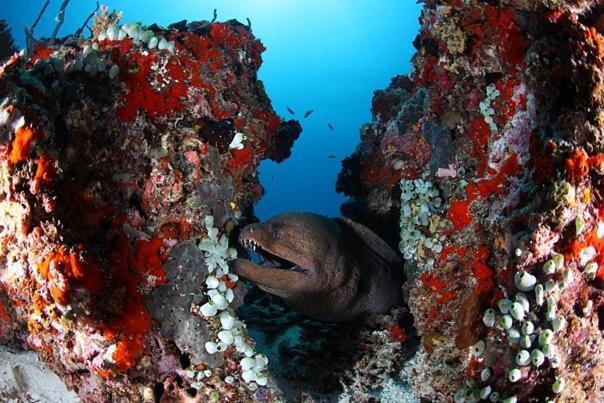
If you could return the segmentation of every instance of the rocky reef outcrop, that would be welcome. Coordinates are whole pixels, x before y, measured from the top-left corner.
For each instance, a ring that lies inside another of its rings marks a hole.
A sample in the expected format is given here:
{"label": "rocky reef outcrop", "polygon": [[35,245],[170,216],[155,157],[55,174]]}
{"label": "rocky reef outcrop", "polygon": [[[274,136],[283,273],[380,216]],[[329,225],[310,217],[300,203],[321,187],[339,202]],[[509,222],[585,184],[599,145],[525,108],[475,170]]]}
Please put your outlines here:
{"label": "rocky reef outcrop", "polygon": [[387,89],[376,92],[372,104],[373,120],[361,129],[361,142],[354,154],[344,160],[337,187],[351,198],[342,208],[344,214],[369,224],[399,248],[404,258],[408,282],[404,290],[421,343],[408,372],[415,392],[428,401],[589,402],[604,400],[604,135],[603,131],[604,91],[604,7],[596,1],[441,1],[425,1],[411,75],[395,77]]}
{"label": "rocky reef outcrop", "polygon": [[86,401],[153,401],[160,398],[193,401],[243,401],[271,399],[265,357],[255,351],[254,344],[234,310],[242,299],[242,287],[227,264],[238,255],[228,238],[238,223],[251,219],[252,205],[263,193],[256,170],[261,159],[283,160],[302,130],[296,121],[283,122],[275,113],[256,75],[264,48],[245,25],[235,22],[181,22],[166,28],[119,23],[119,16],[102,9],[95,21],[92,39],[68,37],[51,46],[39,42],[31,55],[15,54],[0,69],[0,342],[32,350]]}

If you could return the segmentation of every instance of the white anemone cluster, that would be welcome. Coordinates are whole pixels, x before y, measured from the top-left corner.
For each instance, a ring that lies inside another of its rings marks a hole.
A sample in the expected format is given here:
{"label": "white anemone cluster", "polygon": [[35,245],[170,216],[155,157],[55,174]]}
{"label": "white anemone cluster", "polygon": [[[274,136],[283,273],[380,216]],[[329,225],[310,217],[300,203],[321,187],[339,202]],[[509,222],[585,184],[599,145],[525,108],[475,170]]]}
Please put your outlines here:
{"label": "white anemone cluster", "polygon": [[[205,294],[209,300],[198,309],[202,316],[209,318],[218,315],[221,327],[216,340],[205,342],[205,350],[211,354],[224,351],[231,345],[244,356],[240,361],[242,370],[241,377],[254,390],[258,385],[265,386],[268,381],[265,371],[268,361],[267,357],[261,354],[257,354],[253,347],[246,342],[246,325],[238,319],[232,310],[228,309],[229,305],[234,299],[234,294],[231,288],[227,285],[226,281],[233,282],[238,281],[238,276],[229,272],[229,262],[237,257],[236,249],[229,247],[227,234],[219,235],[219,230],[214,225],[214,216],[206,216],[204,220],[207,236],[200,241],[199,248],[203,251],[208,272],[208,276],[205,282],[206,287]],[[194,379],[199,383],[205,377],[209,376],[206,371],[197,373],[191,370],[190,378]],[[191,386],[196,387],[195,383]]]}
{"label": "white anemone cluster", "polygon": [[229,274],[229,267],[228,262],[238,257],[235,249],[229,247],[229,240],[226,234],[222,234],[219,238],[219,232],[218,228],[214,227],[214,220],[213,216],[206,216],[204,220],[204,225],[207,231],[207,237],[202,239],[199,245],[199,249],[203,251],[206,261],[208,272],[212,275],[219,277]]}
{"label": "white anemone cluster", "polygon": [[443,248],[444,237],[438,237],[437,233],[442,202],[439,192],[431,182],[423,179],[411,180],[404,179],[400,181],[401,195],[400,224],[401,230],[399,247],[406,260],[413,260],[417,263],[419,270],[423,271],[433,268],[435,261],[433,255],[440,253]]}
{"label": "white anemone cluster", "polygon": [[154,32],[143,27],[138,23],[128,23],[121,26],[114,24],[110,25],[107,29],[99,32],[97,38],[100,42],[107,39],[113,41],[120,41],[128,37],[132,38],[133,42],[138,45],[146,45],[148,49],[166,50],[173,54],[175,45],[174,41],[168,41],[164,38],[160,36],[155,36]]}
{"label": "white anemone cluster", "polygon": [[34,71],[40,72],[44,75],[49,75],[55,73],[64,73],[71,74],[80,72],[84,72],[93,77],[99,74],[107,74],[110,79],[115,79],[118,75],[120,70],[118,65],[114,64],[108,56],[98,52],[99,47],[98,43],[84,44],[81,54],[80,54],[72,60],[67,61],[60,51],[54,51],[48,60],[37,60],[34,64]]}
{"label": "white anemone cluster", "polygon": [[[110,79],[115,79],[119,75],[120,69],[118,65],[114,64],[108,56],[98,52],[99,48],[99,43],[95,41],[85,44],[81,54],[73,60],[68,62],[58,52],[54,52],[48,61],[40,60],[35,63],[34,68],[41,71],[46,75],[56,72],[61,73],[71,73],[84,72],[92,76],[103,73],[107,74]],[[149,49],[165,50],[174,54],[175,46],[174,41],[168,41],[164,38],[155,36],[153,31],[146,30],[138,23],[129,23],[121,26],[114,24],[110,26],[105,30],[101,31],[95,39],[101,41],[108,39],[112,41],[120,41],[130,36],[135,44],[140,46],[144,45]]]}
{"label": "white anemone cluster", "polygon": [[[499,300],[496,309],[490,308],[484,312],[482,320],[485,326],[498,330],[502,339],[507,340],[510,349],[515,349],[514,366],[507,371],[507,378],[510,383],[519,382],[529,374],[531,367],[537,368],[548,364],[553,370],[561,366],[561,359],[556,346],[556,337],[563,337],[568,321],[556,310],[561,291],[570,286],[574,279],[572,268],[566,268],[564,255],[554,252],[543,265],[539,278],[525,271],[518,271],[513,278],[516,289],[515,296]],[[468,380],[466,387],[460,389],[454,397],[455,403],[470,403],[482,400],[510,402],[517,402],[517,397],[513,396],[503,399],[488,383],[493,373],[490,368],[485,368],[481,373],[481,381],[487,385],[479,389],[473,380]],[[481,362],[487,347],[487,340],[481,340],[470,348],[470,354]],[[556,395],[562,392],[565,382],[562,377],[556,377],[551,389]],[[554,276],[561,278],[555,274],[562,274],[561,280],[554,280]],[[584,262],[586,266],[591,263]]]}
{"label": "white anemone cluster", "polygon": [[495,112],[491,105],[491,104],[500,94],[500,92],[493,83],[486,87],[486,98],[480,102],[479,107],[480,112],[483,116],[485,121],[489,126],[492,132],[496,132],[498,128],[494,120],[494,116]]}

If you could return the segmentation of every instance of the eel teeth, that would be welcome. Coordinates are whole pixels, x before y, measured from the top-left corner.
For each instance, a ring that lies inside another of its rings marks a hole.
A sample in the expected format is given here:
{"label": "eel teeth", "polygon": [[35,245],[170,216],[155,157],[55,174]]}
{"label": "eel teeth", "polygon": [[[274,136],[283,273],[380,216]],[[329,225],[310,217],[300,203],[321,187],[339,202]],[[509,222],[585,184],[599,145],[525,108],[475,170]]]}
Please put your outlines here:
{"label": "eel teeth", "polygon": [[243,246],[248,249],[254,251],[256,251],[259,247],[258,243],[250,239],[244,239],[243,242]]}

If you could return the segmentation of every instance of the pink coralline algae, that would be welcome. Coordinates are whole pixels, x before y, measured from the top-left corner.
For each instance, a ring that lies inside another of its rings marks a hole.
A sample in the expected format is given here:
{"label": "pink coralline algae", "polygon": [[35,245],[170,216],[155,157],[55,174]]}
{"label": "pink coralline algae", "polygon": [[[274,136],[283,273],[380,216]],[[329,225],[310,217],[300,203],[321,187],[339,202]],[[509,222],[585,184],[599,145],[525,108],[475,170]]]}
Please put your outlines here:
{"label": "pink coralline algae", "polygon": [[380,149],[385,158],[385,162],[390,164],[393,168],[406,171],[402,174],[409,177],[416,177],[421,169],[430,158],[430,147],[426,139],[422,136],[412,132],[400,135],[395,128],[388,128],[380,143]]}
{"label": "pink coralline algae", "polygon": [[[411,77],[395,77],[388,89],[376,92],[373,104],[374,120],[362,128],[361,143],[354,154],[344,161],[337,188],[352,198],[341,207],[344,213],[366,222],[394,244],[413,238],[416,254],[406,256],[405,270],[413,281],[403,287],[421,341],[410,369],[410,382],[417,394],[428,401],[587,402],[604,400],[604,340],[603,336],[604,282],[604,227],[602,133],[604,42],[601,8],[592,1],[525,1],[495,2],[443,0],[425,2],[420,33],[413,43],[417,48]],[[437,190],[444,208],[409,209],[409,201],[426,200],[425,186],[417,187],[417,176]],[[426,158],[406,158],[410,133],[417,139],[426,139],[428,149],[420,154]],[[392,162],[396,157],[401,161],[394,170]]]}
{"label": "pink coralline algae", "polygon": [[[283,122],[275,113],[256,75],[264,48],[247,27],[235,21],[185,23],[166,29],[129,24],[119,26],[117,16],[103,11],[97,16],[92,40],[69,37],[52,46],[39,45],[31,55],[14,55],[0,69],[0,216],[1,226],[0,239],[0,342],[32,350],[85,401],[152,401],[156,399],[251,401],[255,390],[241,380],[240,353],[230,346],[224,353],[208,354],[203,343],[214,340],[221,325],[216,320],[199,315],[198,308],[207,297],[202,293],[207,272],[203,253],[196,244],[200,239],[232,231],[239,221],[250,218],[253,204],[263,193],[255,170],[262,159],[283,160],[302,129],[296,121]],[[241,302],[242,287],[233,276],[221,278],[235,304]],[[266,378],[253,385],[267,395]],[[252,345],[250,338],[241,338],[240,347]],[[202,222],[210,215],[214,228]],[[184,329],[177,335],[172,332],[177,325]],[[238,135],[241,145],[232,145]],[[194,377],[201,372],[203,383]]]}

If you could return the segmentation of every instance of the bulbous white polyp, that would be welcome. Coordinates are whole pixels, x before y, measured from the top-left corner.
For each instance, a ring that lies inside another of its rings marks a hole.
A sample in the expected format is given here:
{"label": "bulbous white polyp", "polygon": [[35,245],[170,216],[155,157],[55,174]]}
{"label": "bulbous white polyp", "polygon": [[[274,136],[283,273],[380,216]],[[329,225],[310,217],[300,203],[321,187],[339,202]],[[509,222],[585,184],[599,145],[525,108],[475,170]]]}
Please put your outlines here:
{"label": "bulbous white polyp", "polygon": [[159,42],[158,38],[154,36],[150,38],[148,42],[148,49],[150,49],[151,50],[156,48]]}
{"label": "bulbous white polyp", "polygon": [[529,273],[524,271],[515,273],[514,282],[517,288],[521,291],[532,291],[536,283],[536,277]]}
{"label": "bulbous white polyp", "polygon": [[492,309],[487,309],[483,315],[483,322],[485,326],[489,327],[493,327],[495,323],[496,318],[496,314],[494,310]]}
{"label": "bulbous white polyp", "polygon": [[202,305],[200,309],[203,316],[210,317],[214,316],[218,312],[218,308],[214,302],[210,301]]}
{"label": "bulbous white polyp", "polygon": [[119,28],[117,25],[113,24],[114,25],[110,25],[107,30],[106,35],[109,40],[114,41],[118,40],[119,32],[120,29]]}
{"label": "bulbous white polyp", "polygon": [[209,341],[205,343],[205,347],[206,351],[210,354],[212,354],[216,353],[217,349],[217,347],[216,343],[212,341]]}
{"label": "bulbous white polyp", "polygon": [[219,317],[221,322],[221,325],[223,329],[228,330],[232,329],[235,323],[235,319],[231,313],[227,311],[223,311],[220,315]]}

